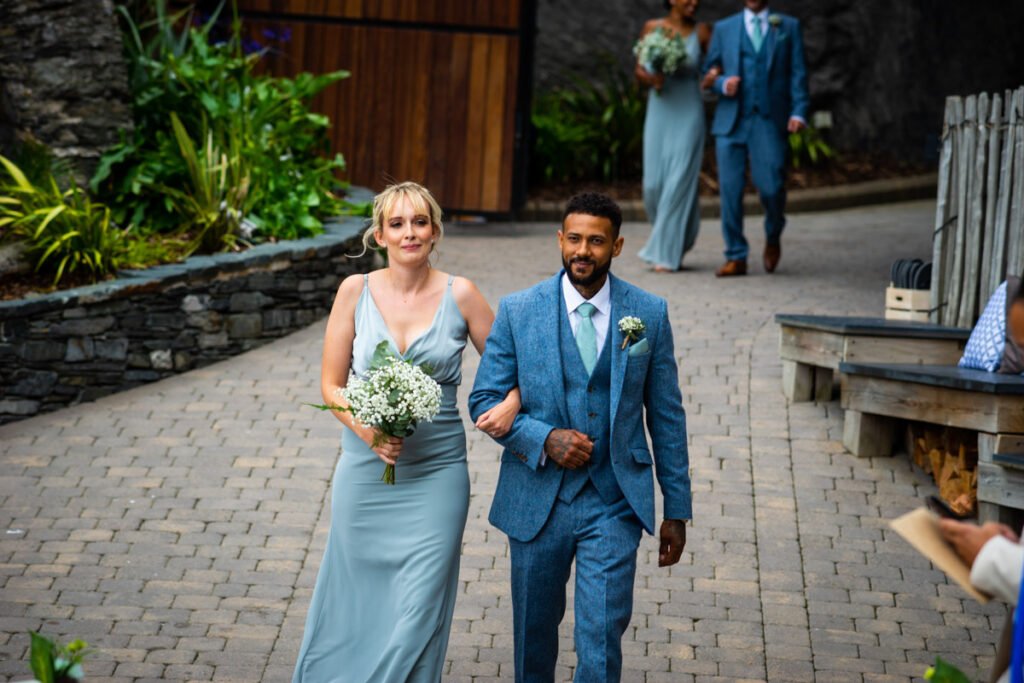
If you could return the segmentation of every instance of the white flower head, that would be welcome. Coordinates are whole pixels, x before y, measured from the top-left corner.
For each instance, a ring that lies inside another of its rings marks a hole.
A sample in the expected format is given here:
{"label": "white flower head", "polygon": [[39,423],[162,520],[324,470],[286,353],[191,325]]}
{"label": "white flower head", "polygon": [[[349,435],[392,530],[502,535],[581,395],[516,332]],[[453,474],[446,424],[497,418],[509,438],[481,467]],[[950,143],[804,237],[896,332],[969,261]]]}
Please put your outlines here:
{"label": "white flower head", "polygon": [[770,14],[768,18],[769,24],[774,27],[778,27],[782,22],[781,17],[777,14]]}
{"label": "white flower head", "polygon": [[625,316],[618,321],[618,329],[624,334],[624,338],[622,346],[623,350],[632,340],[634,342],[639,340],[640,336],[646,329],[645,323],[639,318],[632,316]]}

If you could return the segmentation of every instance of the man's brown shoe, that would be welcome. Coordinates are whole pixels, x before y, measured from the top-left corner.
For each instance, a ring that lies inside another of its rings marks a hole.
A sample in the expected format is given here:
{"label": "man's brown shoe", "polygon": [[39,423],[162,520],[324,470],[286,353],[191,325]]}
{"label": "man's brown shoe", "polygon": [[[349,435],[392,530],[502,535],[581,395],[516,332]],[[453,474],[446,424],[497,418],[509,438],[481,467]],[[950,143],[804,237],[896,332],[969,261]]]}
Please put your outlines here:
{"label": "man's brown shoe", "polygon": [[781,258],[781,244],[769,244],[764,247],[763,257],[764,267],[766,272],[771,273],[775,271]]}
{"label": "man's brown shoe", "polygon": [[745,275],[747,271],[747,264],[745,260],[728,260],[716,270],[716,277],[724,277]]}

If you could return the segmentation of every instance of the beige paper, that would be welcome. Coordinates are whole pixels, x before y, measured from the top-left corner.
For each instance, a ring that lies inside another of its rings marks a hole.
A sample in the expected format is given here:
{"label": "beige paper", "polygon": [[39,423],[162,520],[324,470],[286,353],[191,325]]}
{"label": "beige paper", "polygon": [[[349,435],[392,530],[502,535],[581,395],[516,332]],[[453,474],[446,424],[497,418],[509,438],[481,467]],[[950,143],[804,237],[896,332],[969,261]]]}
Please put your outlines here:
{"label": "beige paper", "polygon": [[889,522],[890,526],[912,546],[951,578],[966,592],[983,604],[989,601],[991,597],[975,589],[970,582],[970,569],[967,565],[941,535],[938,525],[938,517],[923,506]]}

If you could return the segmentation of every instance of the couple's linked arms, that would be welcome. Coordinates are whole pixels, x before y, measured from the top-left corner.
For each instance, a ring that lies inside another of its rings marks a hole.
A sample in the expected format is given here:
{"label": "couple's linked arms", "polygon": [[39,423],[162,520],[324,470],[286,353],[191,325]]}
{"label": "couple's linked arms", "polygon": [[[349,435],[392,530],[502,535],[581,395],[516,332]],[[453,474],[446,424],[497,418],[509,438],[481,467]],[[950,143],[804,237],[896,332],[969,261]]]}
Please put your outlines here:
{"label": "couple's linked arms", "polygon": [[[792,133],[797,132],[806,125],[809,103],[806,62],[802,36],[802,31],[799,20],[792,19],[794,30],[790,31],[792,43],[789,79],[789,87],[792,111],[789,118],[788,131]],[[709,46],[703,64],[705,74],[701,84],[703,88],[710,89],[719,94],[729,98],[737,96],[741,78],[737,75],[724,75],[723,56],[723,30],[715,30],[712,34]]]}
{"label": "couple's linked arms", "polygon": [[[505,301],[501,301],[488,338],[486,349],[482,355],[473,389],[469,397],[470,415],[475,422],[488,411],[494,408],[510,391],[518,386],[518,369],[513,338],[509,324]],[[493,437],[502,446],[517,456],[534,471],[539,467],[546,438],[555,427],[519,411],[505,435]]]}

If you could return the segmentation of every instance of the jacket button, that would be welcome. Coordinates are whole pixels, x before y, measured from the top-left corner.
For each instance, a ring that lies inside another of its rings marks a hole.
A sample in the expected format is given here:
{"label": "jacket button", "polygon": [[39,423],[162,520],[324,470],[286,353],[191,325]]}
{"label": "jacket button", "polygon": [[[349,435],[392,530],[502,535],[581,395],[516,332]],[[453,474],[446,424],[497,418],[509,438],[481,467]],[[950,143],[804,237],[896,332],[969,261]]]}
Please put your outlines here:
{"label": "jacket button", "polygon": [[597,417],[597,413],[593,412],[589,412],[591,413],[588,413],[588,417],[595,418],[593,417]]}

